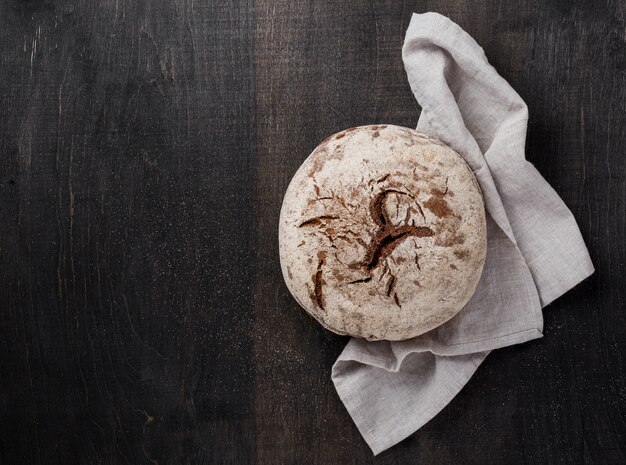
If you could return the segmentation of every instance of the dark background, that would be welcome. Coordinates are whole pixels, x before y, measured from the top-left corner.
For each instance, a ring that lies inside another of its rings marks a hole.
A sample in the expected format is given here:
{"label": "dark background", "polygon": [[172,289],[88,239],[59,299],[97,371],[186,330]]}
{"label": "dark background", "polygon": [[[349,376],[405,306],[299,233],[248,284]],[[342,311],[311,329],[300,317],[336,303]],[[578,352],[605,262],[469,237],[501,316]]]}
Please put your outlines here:
{"label": "dark background", "polygon": [[[272,1],[126,0],[88,1],[2,0],[0,8],[0,464],[290,464],[311,463],[450,464],[626,464],[626,245],[626,45],[623,1],[500,0],[472,1]],[[401,44],[412,13],[432,10],[451,17],[477,40],[494,66],[527,101],[530,114],[527,155],[573,211],[590,251],[597,273],[545,310],[545,338],[492,353],[458,397],[424,428],[374,459],[338,398],[330,379],[330,367],[348,340],[323,330],[300,310],[283,284],[277,254],[277,222],[282,196],[294,171],[323,137],[347,127],[378,122],[415,126],[420,112],[408,86],[401,59]]]}

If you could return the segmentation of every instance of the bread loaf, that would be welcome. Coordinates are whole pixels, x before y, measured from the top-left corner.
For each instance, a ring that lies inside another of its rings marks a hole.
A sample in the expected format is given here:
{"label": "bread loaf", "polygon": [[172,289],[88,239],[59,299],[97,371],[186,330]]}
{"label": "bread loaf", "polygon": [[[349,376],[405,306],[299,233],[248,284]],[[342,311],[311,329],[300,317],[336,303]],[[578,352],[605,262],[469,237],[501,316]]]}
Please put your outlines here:
{"label": "bread loaf", "polygon": [[285,194],[280,216],[279,241],[281,268],[289,290],[302,307],[328,329],[337,333],[374,340],[402,340],[422,334],[440,325],[458,313],[474,293],[482,271],[487,251],[485,211],[481,191],[471,170],[462,158],[445,144],[411,129],[389,125],[373,125],[349,129],[329,137],[318,146],[296,172]]}

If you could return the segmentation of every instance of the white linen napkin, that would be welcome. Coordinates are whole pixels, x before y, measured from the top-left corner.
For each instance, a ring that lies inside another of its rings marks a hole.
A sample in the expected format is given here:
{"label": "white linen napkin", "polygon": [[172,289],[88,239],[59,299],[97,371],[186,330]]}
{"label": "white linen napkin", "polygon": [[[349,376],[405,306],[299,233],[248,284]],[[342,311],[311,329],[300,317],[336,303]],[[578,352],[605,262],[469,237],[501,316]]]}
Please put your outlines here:
{"label": "white linen napkin", "polygon": [[413,14],[403,45],[403,58],[411,89],[423,109],[416,129],[442,140],[463,156],[474,172],[483,192],[487,213],[488,252],[484,270],[476,292],[463,310],[449,322],[417,338],[400,342],[351,340],[333,366],[332,376],[337,392],[370,448],[377,454],[409,436],[436,415],[464,386],[491,350],[541,337],[543,326],[542,308],[593,273],[594,269],[577,225],[571,213],[555,192],[524,156],[528,111],[523,100],[488,62],[481,47],[464,31],[449,19],[436,13]]}

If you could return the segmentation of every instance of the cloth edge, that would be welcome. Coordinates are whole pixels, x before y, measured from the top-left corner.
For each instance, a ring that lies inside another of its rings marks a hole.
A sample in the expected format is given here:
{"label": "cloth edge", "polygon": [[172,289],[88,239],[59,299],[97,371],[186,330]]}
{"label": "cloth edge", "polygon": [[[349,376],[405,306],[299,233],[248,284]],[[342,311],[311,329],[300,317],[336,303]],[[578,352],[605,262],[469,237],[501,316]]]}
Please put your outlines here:
{"label": "cloth edge", "polygon": [[440,397],[437,402],[429,405],[417,421],[391,434],[391,438],[386,445],[382,445],[367,421],[362,408],[358,403],[358,397],[345,386],[333,379],[336,390],[341,400],[360,433],[372,451],[375,456],[399,443],[416,432],[444,409],[465,386],[490,352],[486,351],[466,355],[484,355],[481,359],[472,363],[464,373],[452,372],[445,362],[449,357],[441,356],[442,363],[437,367],[447,379],[454,380],[462,376],[464,380],[447,387],[445,396]]}

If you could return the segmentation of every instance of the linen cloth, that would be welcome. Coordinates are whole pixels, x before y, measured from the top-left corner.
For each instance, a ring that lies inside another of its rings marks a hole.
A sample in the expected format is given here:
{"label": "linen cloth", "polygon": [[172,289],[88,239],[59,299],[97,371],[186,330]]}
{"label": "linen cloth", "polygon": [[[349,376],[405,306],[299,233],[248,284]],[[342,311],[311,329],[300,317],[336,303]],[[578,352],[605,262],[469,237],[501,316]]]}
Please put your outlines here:
{"label": "linen cloth", "polygon": [[443,325],[421,336],[402,342],[351,340],[333,366],[332,378],[339,396],[374,454],[380,453],[413,433],[443,409],[468,381],[491,350],[542,337],[543,321],[541,309],[593,273],[594,269],[577,225],[571,213],[555,192],[532,165],[524,159],[528,111],[523,100],[488,62],[481,47],[464,31],[449,19],[436,13],[413,14],[401,52],[411,88],[422,110],[416,130],[440,139],[461,154],[472,169],[483,191],[487,214],[488,251],[485,266],[475,294],[459,314]]}

